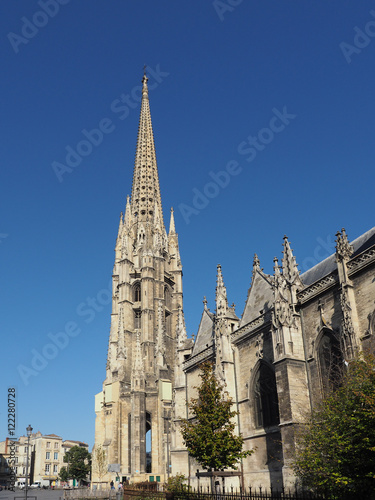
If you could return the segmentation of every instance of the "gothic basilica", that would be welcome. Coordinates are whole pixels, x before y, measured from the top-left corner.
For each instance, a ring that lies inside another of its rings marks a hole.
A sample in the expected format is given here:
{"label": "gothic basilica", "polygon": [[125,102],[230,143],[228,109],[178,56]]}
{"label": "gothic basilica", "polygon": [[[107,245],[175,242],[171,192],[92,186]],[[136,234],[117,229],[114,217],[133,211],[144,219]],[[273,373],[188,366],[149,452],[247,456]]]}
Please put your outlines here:
{"label": "gothic basilica", "polygon": [[[188,455],[179,429],[181,420],[188,417],[186,404],[195,394],[194,387],[200,384],[200,366],[206,359],[214,363],[216,374],[232,398],[238,411],[237,430],[244,438],[244,448],[256,450],[239,465],[245,486],[292,486],[295,480],[291,466],[298,426],[335,381],[335,372],[361,350],[374,347],[375,313],[375,227],[351,242],[343,228],[336,234],[336,252],[303,274],[299,272],[288,237],[284,237],[282,260],[274,259],[274,273],[270,275],[264,273],[255,254],[249,290],[244,310],[240,319],[229,305],[221,266],[217,266],[216,309],[212,313],[205,302],[196,339],[187,338],[183,313],[182,270],[178,239],[172,209],[168,231],[164,224],[146,77],[144,76],[141,108],[131,196],[120,219],[115,249],[112,310],[105,379],[100,393],[95,396],[96,425],[92,484],[120,481],[165,481],[169,475],[184,474],[192,486],[198,486],[196,474],[199,465]],[[95,463],[95,451],[100,445],[106,452],[109,473],[99,473]],[[232,477],[227,485],[237,486],[238,477]]]}

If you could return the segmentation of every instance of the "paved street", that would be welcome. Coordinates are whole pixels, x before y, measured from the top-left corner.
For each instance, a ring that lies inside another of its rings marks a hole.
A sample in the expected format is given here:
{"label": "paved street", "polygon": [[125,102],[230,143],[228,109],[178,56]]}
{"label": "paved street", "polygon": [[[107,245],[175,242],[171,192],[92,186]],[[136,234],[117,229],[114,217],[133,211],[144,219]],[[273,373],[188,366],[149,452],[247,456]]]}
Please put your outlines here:
{"label": "paved street", "polygon": [[[45,490],[34,490],[28,491],[28,497],[27,495],[28,500],[58,500],[63,499],[63,494],[64,494],[63,490]],[[24,500],[25,496],[25,492],[22,490],[17,490],[13,492],[6,490],[2,490],[0,493],[0,500]]]}

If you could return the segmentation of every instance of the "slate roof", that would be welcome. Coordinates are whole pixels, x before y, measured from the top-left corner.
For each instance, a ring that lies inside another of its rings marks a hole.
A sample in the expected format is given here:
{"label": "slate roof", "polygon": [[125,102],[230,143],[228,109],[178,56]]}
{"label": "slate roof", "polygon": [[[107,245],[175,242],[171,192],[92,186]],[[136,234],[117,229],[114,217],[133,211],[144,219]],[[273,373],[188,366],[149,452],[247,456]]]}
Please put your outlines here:
{"label": "slate roof", "polygon": [[244,310],[239,326],[240,328],[252,321],[261,315],[261,310],[264,313],[271,308],[273,301],[273,291],[270,285],[262,275],[262,271],[257,270],[250,287]]}
{"label": "slate roof", "polygon": [[209,311],[208,309],[204,309],[202,315],[201,320],[191,356],[194,356],[213,344],[213,329],[214,321],[213,323],[214,314]]}
{"label": "slate roof", "polygon": [[[336,258],[334,253],[327,258],[310,269],[301,275],[301,279],[304,285],[308,286],[317,281],[321,279],[325,276],[331,273],[337,269]],[[352,258],[358,255],[375,244],[375,227],[374,227],[368,231],[351,242],[349,243],[354,247],[354,252]]]}

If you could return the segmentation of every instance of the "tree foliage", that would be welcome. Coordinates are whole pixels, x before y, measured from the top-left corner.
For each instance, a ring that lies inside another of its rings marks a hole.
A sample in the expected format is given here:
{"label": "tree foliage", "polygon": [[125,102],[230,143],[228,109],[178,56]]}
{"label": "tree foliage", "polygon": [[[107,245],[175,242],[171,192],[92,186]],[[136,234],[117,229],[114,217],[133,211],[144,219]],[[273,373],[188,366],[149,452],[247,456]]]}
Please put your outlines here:
{"label": "tree foliage", "polygon": [[183,438],[190,455],[196,459],[204,469],[218,471],[230,468],[237,469],[237,463],[242,458],[250,455],[253,451],[242,451],[243,445],[243,439],[241,435],[235,435],[235,427],[234,418],[238,413],[232,409],[233,401],[219,383],[216,377],[211,363],[203,363],[200,375],[202,382],[198,388],[198,398],[191,400],[188,404],[193,420],[183,420],[181,428]]}
{"label": "tree foliage", "polygon": [[311,417],[302,431],[297,442],[297,454],[294,465],[295,472],[301,478],[303,483],[318,490],[329,492],[339,498],[348,498],[375,499],[375,357],[367,353],[350,363],[341,387],[326,398],[312,413]]}
{"label": "tree foliage", "polygon": [[67,481],[70,479],[67,469],[65,466],[62,466],[59,473],[59,477],[60,481],[66,482]]}
{"label": "tree foliage", "polygon": [[186,485],[184,484],[186,480],[186,478],[184,474],[177,474],[169,477],[165,486],[167,491],[173,493],[178,493],[185,490],[186,489]]}
{"label": "tree foliage", "polygon": [[86,479],[91,469],[91,455],[86,448],[78,446],[73,446],[64,456],[64,462],[68,464],[67,471],[69,478],[75,479],[79,480]]}

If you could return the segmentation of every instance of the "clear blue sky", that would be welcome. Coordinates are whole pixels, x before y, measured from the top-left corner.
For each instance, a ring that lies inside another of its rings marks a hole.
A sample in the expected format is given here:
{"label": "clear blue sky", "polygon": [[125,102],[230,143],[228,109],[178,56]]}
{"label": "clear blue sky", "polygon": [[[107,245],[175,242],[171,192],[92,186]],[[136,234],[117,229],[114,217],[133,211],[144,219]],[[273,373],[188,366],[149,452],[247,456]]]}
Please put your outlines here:
{"label": "clear blue sky", "polygon": [[[272,273],[273,256],[281,257],[283,235],[288,234],[301,269],[305,269],[334,250],[334,234],[344,226],[351,240],[374,226],[375,103],[374,94],[375,60],[375,7],[372,1],[319,0],[299,2],[283,0],[164,1],[66,0],[60,4],[45,0],[4,0],[0,3],[1,97],[1,218],[0,222],[1,344],[0,440],[7,436],[7,388],[17,387],[17,435],[23,434],[28,423],[45,434],[52,433],[94,445],[94,395],[99,392],[104,378],[111,309],[107,302],[119,216],[131,187],[139,114],[138,90],[145,63],[149,66],[151,108],[165,220],[168,225],[170,206],[174,207],[184,273],[184,308],[189,336],[197,331],[205,294],[213,311],[217,264],[221,263],[229,301],[234,301],[241,316],[250,282],[253,255],[256,251],[266,272]],[[52,166],[56,162],[66,165],[67,147],[75,150],[88,133],[100,125],[107,130],[78,165],[58,178]],[[40,354],[66,327],[70,332],[69,343],[55,352],[27,378],[27,387],[19,374],[19,365],[30,368],[35,353]],[[199,204],[194,198],[198,191],[212,196]],[[231,173],[220,177],[221,187],[215,174],[229,168]],[[189,216],[180,211],[183,205],[195,209]]]}

